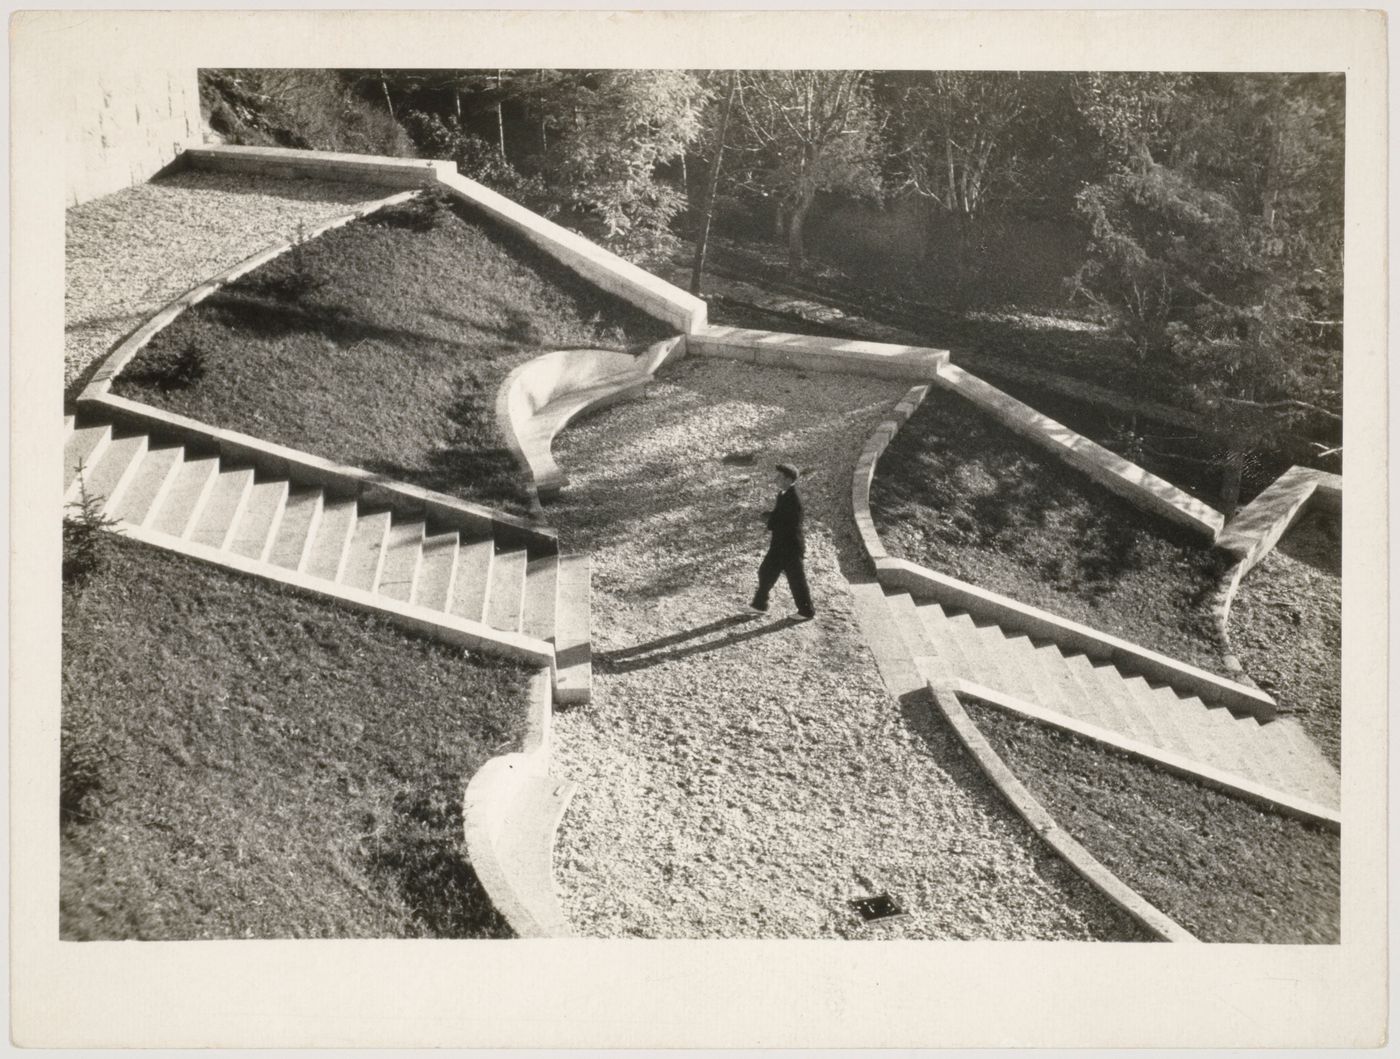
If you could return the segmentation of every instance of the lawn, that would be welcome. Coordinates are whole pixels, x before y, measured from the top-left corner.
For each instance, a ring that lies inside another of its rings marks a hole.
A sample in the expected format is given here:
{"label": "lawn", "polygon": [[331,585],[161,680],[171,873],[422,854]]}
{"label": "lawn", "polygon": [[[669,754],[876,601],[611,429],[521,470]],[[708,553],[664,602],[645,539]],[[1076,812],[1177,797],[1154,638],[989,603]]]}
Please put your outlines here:
{"label": "lawn", "polygon": [[1265,810],[1245,800],[1219,793],[1114,751],[976,701],[967,702],[969,713],[1007,764],[1062,826],[1128,885],[1203,941],[1250,943],[1337,943],[1340,938],[1340,836],[1320,827]]}
{"label": "lawn", "polygon": [[543,352],[576,346],[637,352],[669,333],[666,326],[584,281],[528,243],[460,205],[433,198],[380,212],[324,235],[254,271],[194,307],[161,332],[117,380],[115,392],[191,417],[471,500],[521,511],[528,501],[515,463],[496,432],[494,407],[498,386],[512,367]]}
{"label": "lawn", "polygon": [[490,756],[516,749],[523,732],[528,672],[512,663],[479,657],[413,637],[380,620],[133,542],[110,539],[111,564],[81,589],[70,583],[64,589],[63,759],[60,936],[72,940],[323,937],[509,937],[464,857],[461,806],[465,782]]}
{"label": "lawn", "polygon": [[883,540],[890,553],[1212,671],[1223,672],[1223,652],[1209,607],[1221,570],[1222,557],[1182,528],[1146,513],[999,424],[960,397],[935,389],[892,441],[878,465],[872,490],[872,509]]}

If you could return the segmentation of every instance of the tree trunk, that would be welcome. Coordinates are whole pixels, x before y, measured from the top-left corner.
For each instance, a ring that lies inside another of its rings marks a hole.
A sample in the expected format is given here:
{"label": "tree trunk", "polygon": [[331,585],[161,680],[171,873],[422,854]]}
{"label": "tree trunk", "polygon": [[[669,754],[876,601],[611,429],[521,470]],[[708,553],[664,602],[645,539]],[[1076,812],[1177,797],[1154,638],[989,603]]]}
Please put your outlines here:
{"label": "tree trunk", "polygon": [[690,285],[690,293],[698,295],[703,271],[725,141],[737,84],[737,74],[731,71],[725,105],[722,115],[716,146],[707,181],[704,210],[698,235]]}
{"label": "tree trunk", "polygon": [[1238,507],[1241,491],[1242,472],[1246,453],[1238,449],[1231,449],[1227,454],[1227,462],[1222,471],[1220,498],[1223,513],[1227,519],[1233,516]]}
{"label": "tree trunk", "polygon": [[395,113],[385,74],[381,70],[380,81],[382,90],[386,103],[390,117],[395,119]]}
{"label": "tree trunk", "polygon": [[793,211],[788,227],[788,272],[795,277],[805,267],[805,248],[803,240],[803,232],[805,219],[814,199],[814,192],[805,192]]}
{"label": "tree trunk", "polygon": [[505,158],[505,138],[502,101],[501,102],[502,79],[501,71],[497,69],[496,74],[497,98],[495,107],[498,127],[498,138],[499,152],[502,158]]}
{"label": "tree trunk", "polygon": [[454,109],[458,128],[460,129],[462,125],[461,93],[459,88],[453,88]]}

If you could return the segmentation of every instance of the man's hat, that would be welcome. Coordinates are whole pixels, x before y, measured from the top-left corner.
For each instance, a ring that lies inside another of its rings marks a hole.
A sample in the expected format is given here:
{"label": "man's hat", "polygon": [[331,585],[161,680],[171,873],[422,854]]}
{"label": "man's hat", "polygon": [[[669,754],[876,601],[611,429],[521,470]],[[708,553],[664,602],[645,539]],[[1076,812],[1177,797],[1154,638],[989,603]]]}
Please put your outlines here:
{"label": "man's hat", "polygon": [[776,465],[776,470],[782,473],[794,481],[800,477],[800,473],[796,467],[788,463],[780,463]]}

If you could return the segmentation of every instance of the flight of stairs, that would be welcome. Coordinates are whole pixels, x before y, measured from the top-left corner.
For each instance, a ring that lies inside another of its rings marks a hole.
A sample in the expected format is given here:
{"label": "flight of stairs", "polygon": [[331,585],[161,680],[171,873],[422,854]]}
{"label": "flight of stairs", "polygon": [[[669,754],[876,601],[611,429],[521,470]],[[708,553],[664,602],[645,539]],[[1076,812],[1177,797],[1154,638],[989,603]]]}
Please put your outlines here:
{"label": "flight of stairs", "polygon": [[422,513],[374,505],[252,466],[102,421],[89,422],[65,416],[65,504],[75,503],[83,491],[100,501],[102,513],[130,536],[286,582],[295,573],[296,583],[364,607],[382,603],[385,613],[430,634],[457,619],[483,624],[506,635],[502,643],[542,641],[554,648],[555,701],[586,701],[592,681],[589,636],[589,559],[585,556],[563,556],[537,542],[523,543],[506,533],[462,530],[432,524]]}
{"label": "flight of stairs", "polygon": [[1228,709],[1125,671],[1108,662],[1095,662],[1080,652],[1065,653],[1057,644],[1006,631],[994,623],[975,619],[967,612],[933,603],[918,603],[906,592],[890,592],[885,596],[906,646],[915,657],[931,657],[943,677],[975,684],[1049,712],[1185,758],[1260,786],[1333,809],[1339,805],[1339,774],[1296,722],[1283,717],[1262,723],[1250,714],[1236,715]]}

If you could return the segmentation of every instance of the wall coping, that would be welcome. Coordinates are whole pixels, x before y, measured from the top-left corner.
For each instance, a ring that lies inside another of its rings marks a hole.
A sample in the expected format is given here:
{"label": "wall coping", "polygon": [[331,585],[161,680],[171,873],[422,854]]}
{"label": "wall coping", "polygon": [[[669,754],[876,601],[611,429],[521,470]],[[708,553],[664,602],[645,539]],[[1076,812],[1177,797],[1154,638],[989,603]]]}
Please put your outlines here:
{"label": "wall coping", "polygon": [[705,302],[581,236],[541,216],[500,194],[453,171],[440,170],[437,175],[436,184],[521,234],[588,280],[687,333],[704,327],[707,311]]}
{"label": "wall coping", "polygon": [[429,160],[288,148],[233,145],[202,145],[188,147],[181,153],[186,165],[201,169],[260,171],[271,172],[290,167],[305,171],[323,170],[329,174],[350,175],[363,182],[380,182],[398,186],[408,183],[418,186],[430,186],[441,173],[455,172],[455,164],[449,161]]}
{"label": "wall coping", "polygon": [[1225,522],[1222,514],[1176,487],[1054,420],[961,368],[948,364],[940,368],[936,381],[946,388],[971,401],[1009,428],[1036,442],[1097,482],[1146,510],[1165,517],[1214,540]]}
{"label": "wall coping", "polygon": [[331,599],[355,609],[368,612],[441,642],[476,650],[484,649],[490,652],[548,668],[555,657],[551,643],[521,634],[495,629],[484,623],[316,578],[228,551],[123,522],[121,532],[124,537],[243,574],[274,582],[314,596]]}
{"label": "wall coping", "polygon": [[949,358],[949,351],[936,348],[804,335],[715,325],[709,325],[686,336],[688,350],[693,354],[734,359],[757,364],[900,378],[932,379]]}
{"label": "wall coping", "polygon": [[121,421],[138,423],[144,429],[192,438],[218,450],[222,456],[245,460],[271,473],[285,474],[343,496],[353,496],[367,503],[379,503],[408,512],[418,512],[459,529],[494,533],[504,542],[533,544],[548,550],[558,550],[557,534],[523,519],[352,466],[341,464],[239,432],[219,428],[110,393],[95,398],[85,397],[81,404],[85,411],[99,410]]}
{"label": "wall coping", "polygon": [[1053,640],[1057,645],[1084,653],[1092,659],[1110,661],[1143,676],[1168,682],[1174,689],[1189,692],[1218,705],[1253,715],[1263,722],[1277,716],[1277,703],[1263,692],[1226,679],[1141,646],[999,594],[901,559],[890,557],[875,561],[878,580],[887,586],[930,597],[943,604],[955,606],[996,621],[1003,628]]}
{"label": "wall coping", "polygon": [[[953,689],[930,680],[928,686],[937,707],[952,728],[959,741],[998,790],[1047,845],[1092,886],[1159,940],[1171,942],[1198,942],[1197,938],[1128,886],[1074,838],[1062,829],[1044,806],[1020,781],[995,751],[963,707],[958,695]],[[919,657],[916,661],[922,670],[934,660]]]}

